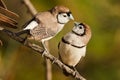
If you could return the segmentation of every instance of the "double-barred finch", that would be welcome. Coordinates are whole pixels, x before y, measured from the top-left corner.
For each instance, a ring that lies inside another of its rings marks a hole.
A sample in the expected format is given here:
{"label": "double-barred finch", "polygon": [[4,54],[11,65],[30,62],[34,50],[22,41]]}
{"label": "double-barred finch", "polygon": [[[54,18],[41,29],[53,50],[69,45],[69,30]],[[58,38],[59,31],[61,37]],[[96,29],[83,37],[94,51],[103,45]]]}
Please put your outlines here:
{"label": "double-barred finch", "polygon": [[[62,39],[59,44],[58,49],[59,47],[59,57],[62,62],[71,68],[75,70],[75,66],[77,65],[81,58],[85,56],[87,43],[88,43],[91,37],[91,32],[90,28],[87,24],[83,23],[76,22],[75,21],[74,26],[71,32],[67,33],[66,35],[62,37]],[[67,72],[63,70],[63,72],[67,77],[69,74]]]}
{"label": "double-barred finch", "polygon": [[73,19],[73,17],[70,10],[66,7],[64,6],[56,6],[50,10],[43,12],[39,13],[36,15],[35,16],[35,17],[26,24],[25,25],[23,30],[17,33],[17,35],[20,35],[24,33],[28,33],[30,35],[26,38],[29,39],[31,40],[32,38],[33,40],[42,42],[43,46],[47,52],[47,50],[46,47],[44,43],[44,41],[46,41],[54,37],[57,33],[61,31],[66,23],[72,19]]}

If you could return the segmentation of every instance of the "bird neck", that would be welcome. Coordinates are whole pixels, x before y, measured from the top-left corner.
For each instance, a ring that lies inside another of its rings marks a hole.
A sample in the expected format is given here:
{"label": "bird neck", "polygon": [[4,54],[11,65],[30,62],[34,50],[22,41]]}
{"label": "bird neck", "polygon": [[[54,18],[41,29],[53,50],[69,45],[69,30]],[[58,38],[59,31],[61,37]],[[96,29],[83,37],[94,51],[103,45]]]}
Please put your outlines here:
{"label": "bird neck", "polygon": [[65,37],[62,37],[62,42],[63,42],[72,46],[78,48],[82,48],[86,46],[87,45],[80,46],[73,44],[72,44],[68,41],[63,38]]}
{"label": "bird neck", "polygon": [[85,31],[83,34],[80,34],[76,33],[73,29],[72,32],[73,33],[79,36],[84,36],[85,35]]}

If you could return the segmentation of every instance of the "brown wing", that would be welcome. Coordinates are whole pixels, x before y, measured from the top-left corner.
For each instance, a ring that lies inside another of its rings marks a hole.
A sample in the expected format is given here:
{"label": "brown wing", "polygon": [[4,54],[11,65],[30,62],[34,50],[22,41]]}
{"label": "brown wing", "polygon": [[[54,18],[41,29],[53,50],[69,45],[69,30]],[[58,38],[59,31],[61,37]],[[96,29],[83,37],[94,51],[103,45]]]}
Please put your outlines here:
{"label": "brown wing", "polygon": [[41,41],[41,39],[45,39],[46,38],[51,37],[51,35],[47,33],[47,28],[41,23],[40,25],[40,22],[38,26],[37,26],[32,30],[30,30],[30,35],[31,33],[32,37],[34,37],[35,40],[37,40]]}

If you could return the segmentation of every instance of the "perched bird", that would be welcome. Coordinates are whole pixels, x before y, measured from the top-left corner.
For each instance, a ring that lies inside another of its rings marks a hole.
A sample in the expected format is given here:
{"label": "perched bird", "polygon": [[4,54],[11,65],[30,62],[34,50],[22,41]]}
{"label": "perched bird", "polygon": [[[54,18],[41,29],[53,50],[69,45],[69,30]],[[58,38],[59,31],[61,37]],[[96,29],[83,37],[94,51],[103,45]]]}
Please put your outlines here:
{"label": "perched bird", "polygon": [[[59,44],[58,47],[59,51],[58,49],[59,53],[59,57],[62,62],[74,70],[76,70],[75,67],[77,65],[81,58],[85,56],[87,43],[88,43],[91,37],[91,32],[90,28],[87,24],[83,23],[75,22],[72,31],[71,31],[62,37],[62,39]],[[63,69],[63,73],[67,76],[70,75],[65,71]]]}
{"label": "perched bird", "polygon": [[29,37],[28,35],[27,39],[32,40],[38,41],[42,42],[43,46],[47,52],[47,50],[46,47],[44,43],[46,41],[54,37],[57,33],[61,31],[66,23],[72,19],[74,19],[71,12],[67,7],[63,6],[56,6],[50,10],[43,12],[41,12],[35,15],[35,17],[33,19],[26,23],[23,30],[15,34],[19,35],[18,36],[25,33],[28,33]]}

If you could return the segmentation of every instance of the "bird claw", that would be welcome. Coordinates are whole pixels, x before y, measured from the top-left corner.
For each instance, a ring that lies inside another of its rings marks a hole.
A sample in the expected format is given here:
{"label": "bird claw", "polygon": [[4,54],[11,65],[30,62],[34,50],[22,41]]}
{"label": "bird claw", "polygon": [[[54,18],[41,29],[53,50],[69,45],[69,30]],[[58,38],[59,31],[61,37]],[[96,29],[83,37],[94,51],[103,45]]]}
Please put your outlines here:
{"label": "bird claw", "polygon": [[75,67],[74,69],[74,74],[75,76],[73,77],[77,77],[77,73],[78,75],[79,73],[76,69]]}
{"label": "bird claw", "polygon": [[76,73],[77,74],[75,70],[73,74],[74,74],[74,77],[76,77]]}
{"label": "bird claw", "polygon": [[77,73],[79,73],[75,67],[70,68],[74,70],[74,74],[73,72],[75,78],[77,75]]}
{"label": "bird claw", "polygon": [[77,72],[75,69],[73,75],[74,73],[74,77],[77,77],[78,70]]}
{"label": "bird claw", "polygon": [[56,57],[52,62],[53,65],[57,60]]}
{"label": "bird claw", "polygon": [[43,54],[42,52],[42,56],[43,58],[46,53],[46,50],[44,50]]}
{"label": "bird claw", "polygon": [[44,50],[43,54],[42,52],[42,57],[44,57],[44,55],[50,53],[46,50]]}

